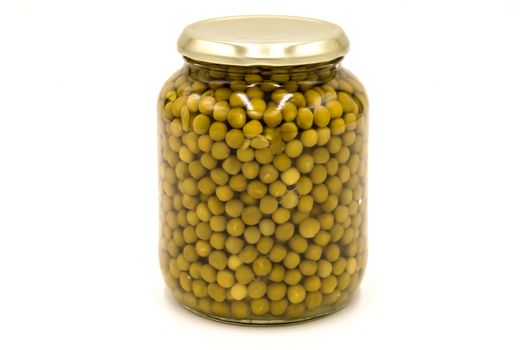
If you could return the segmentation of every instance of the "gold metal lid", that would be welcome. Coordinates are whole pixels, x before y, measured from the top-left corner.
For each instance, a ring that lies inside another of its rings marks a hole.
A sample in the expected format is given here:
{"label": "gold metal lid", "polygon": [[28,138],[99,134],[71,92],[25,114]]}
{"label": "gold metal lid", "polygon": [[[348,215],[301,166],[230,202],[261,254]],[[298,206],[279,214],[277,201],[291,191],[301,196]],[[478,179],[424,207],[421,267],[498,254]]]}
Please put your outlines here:
{"label": "gold metal lid", "polygon": [[328,61],[344,56],[347,52],[349,47],[349,41],[343,30],[338,26],[332,23],[320,20],[308,18],[283,16],[259,16],[240,16],[209,19],[191,24],[182,31],[178,41],[178,50],[184,56],[199,61],[228,65],[249,66],[255,65],[270,66],[285,66],[309,64]]}

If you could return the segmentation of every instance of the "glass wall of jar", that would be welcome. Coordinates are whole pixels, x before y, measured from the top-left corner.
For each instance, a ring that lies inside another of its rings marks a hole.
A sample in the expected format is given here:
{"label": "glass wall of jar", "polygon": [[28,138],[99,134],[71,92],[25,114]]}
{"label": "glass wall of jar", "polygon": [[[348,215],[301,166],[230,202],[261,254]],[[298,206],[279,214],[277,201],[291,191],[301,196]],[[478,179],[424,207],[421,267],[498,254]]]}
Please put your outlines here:
{"label": "glass wall of jar", "polygon": [[186,57],[186,64],[166,82],[160,94],[158,107],[160,184],[160,263],[165,282],[175,297],[183,306],[201,315],[223,321],[254,324],[269,324],[297,322],[329,314],[347,304],[360,284],[367,261],[367,148],[368,104],[365,91],[358,79],[340,65],[341,57],[322,62],[287,66],[235,65],[201,61]]}

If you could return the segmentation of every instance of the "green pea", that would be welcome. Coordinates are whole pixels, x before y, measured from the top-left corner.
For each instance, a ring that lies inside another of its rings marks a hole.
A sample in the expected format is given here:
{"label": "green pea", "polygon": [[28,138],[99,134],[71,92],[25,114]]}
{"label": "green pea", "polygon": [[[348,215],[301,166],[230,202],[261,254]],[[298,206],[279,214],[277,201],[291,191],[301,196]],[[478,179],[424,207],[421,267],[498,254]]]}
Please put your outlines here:
{"label": "green pea", "polygon": [[313,168],[314,166],[314,159],[312,155],[310,154],[302,154],[296,159],[295,164],[296,167],[300,173],[305,174],[309,173]]}
{"label": "green pea", "polygon": [[282,120],[282,116],[281,112],[277,107],[273,105],[269,105],[265,111],[263,116],[263,120],[264,120],[266,125],[270,127],[274,127],[279,125]]}
{"label": "green pea", "polygon": [[237,237],[242,235],[245,228],[245,224],[244,223],[241,219],[237,218],[233,218],[227,221],[226,231],[231,235]]}
{"label": "green pea", "polygon": [[306,195],[310,193],[312,191],[313,187],[312,181],[308,177],[304,176],[301,176],[297,183],[296,188],[296,189],[300,195]]}
{"label": "green pea", "polygon": [[235,129],[231,129],[233,130],[228,131],[226,135],[226,143],[229,147],[234,149],[238,149],[242,147],[245,139],[244,135],[242,131]]}
{"label": "green pea", "polygon": [[234,193],[230,187],[228,186],[222,185],[224,186],[219,186],[217,187],[215,192],[218,199],[224,202],[226,202],[232,199],[234,195]]}
{"label": "green pea", "polygon": [[270,236],[274,233],[275,227],[275,222],[270,219],[264,219],[260,221],[259,226],[260,233],[266,236]]}
{"label": "green pea", "polygon": [[246,114],[244,109],[240,108],[232,108],[228,113],[228,114],[227,118],[230,125],[234,128],[241,129],[245,125],[246,119]]}
{"label": "green pea", "polygon": [[346,127],[344,119],[340,118],[335,119],[331,120],[330,125],[331,133],[334,135],[340,135],[344,133],[346,129]]}
{"label": "green pea", "polygon": [[281,207],[280,207],[272,214],[272,217],[273,221],[277,224],[282,224],[286,222],[290,219],[291,214],[289,210],[285,208]]}
{"label": "green pea", "polygon": [[[255,159],[261,164],[268,164],[272,162],[273,158],[273,154],[271,149],[270,148],[266,148],[264,149],[257,149],[255,152]],[[255,137],[253,140],[256,139]]]}
{"label": "green pea", "polygon": [[301,141],[297,140],[293,140],[289,142],[288,142],[285,147],[285,154],[291,158],[296,158],[302,153],[303,149],[303,145]]}
{"label": "green pea", "polygon": [[333,263],[333,269],[332,273],[336,276],[340,276],[345,270],[347,266],[347,261],[344,257],[340,257],[334,262]]}
{"label": "green pea", "polygon": [[[248,293],[247,288],[244,284],[238,283],[237,283],[232,286],[231,291],[231,295],[234,300],[239,301],[245,299]],[[234,307],[234,304],[232,304],[232,307]]]}
{"label": "green pea", "polygon": [[338,277],[338,289],[340,290],[344,290],[348,288],[350,286],[351,282],[351,275],[347,274],[343,274],[339,276]]}
{"label": "green pea", "polygon": [[282,241],[287,241],[293,237],[295,229],[293,224],[289,222],[290,223],[279,224],[276,228],[275,234],[276,238]]}
{"label": "green pea", "polygon": [[321,229],[326,230],[328,230],[333,227],[335,221],[334,219],[334,215],[331,213],[322,213],[318,215],[317,219],[320,224]]}
{"label": "green pea", "polygon": [[229,177],[229,176],[223,169],[219,168],[214,168],[216,169],[212,169],[210,173],[210,177],[214,183],[220,186],[225,184],[228,183]]}
{"label": "green pea", "polygon": [[326,231],[320,230],[316,236],[315,236],[313,241],[318,245],[322,246],[326,246],[330,241],[331,237],[330,233],[329,233]]}
{"label": "green pea", "polygon": [[321,283],[321,285],[320,289],[321,293],[326,294],[332,293],[336,288],[338,283],[338,281],[336,277],[332,275],[329,276],[325,278],[322,278]]}
{"label": "green pea", "polygon": [[172,112],[173,116],[177,117],[181,117],[182,109],[185,104],[186,100],[186,97],[182,96],[181,96],[176,99],[176,100],[172,102]]}
{"label": "green pea", "polygon": [[214,300],[218,302],[220,302],[224,301],[226,297],[226,293],[225,289],[218,284],[216,283],[212,283],[208,285],[207,291],[209,296]]}
{"label": "green pea", "polygon": [[195,232],[195,228],[191,226],[188,226],[183,229],[183,233],[184,241],[189,244],[194,243],[197,241],[197,237]]}
{"label": "green pea", "polygon": [[227,131],[227,127],[224,123],[220,122],[214,122],[210,127],[209,131],[211,139],[215,141],[222,141],[225,139]]}
{"label": "green pea", "polygon": [[186,101],[186,106],[188,107],[189,111],[194,113],[197,112],[198,112],[198,107],[200,102],[201,96],[198,94],[194,94],[196,93],[189,95]]}
{"label": "green pea", "polygon": [[252,197],[245,191],[245,192],[240,193],[239,196],[244,205],[256,205],[258,200]]}
{"label": "green pea", "polygon": [[314,122],[317,126],[321,127],[325,127],[330,124],[329,123],[331,118],[331,113],[330,111],[327,107],[323,106],[319,106],[321,107],[316,107],[314,111]]}
{"label": "green pea", "polygon": [[317,269],[317,263],[314,261],[306,259],[302,260],[299,266],[299,269],[302,275],[307,276],[312,276],[316,273]]}
{"label": "green pea", "polygon": [[208,263],[213,267],[218,270],[222,270],[226,268],[227,262],[227,258],[224,252],[216,250],[211,253],[210,254],[208,258]]}
{"label": "green pea", "polygon": [[289,168],[281,174],[281,179],[285,185],[291,186],[292,185],[296,184],[300,177],[300,172],[295,168]]}
{"label": "green pea", "polygon": [[302,132],[301,137],[301,141],[304,147],[312,147],[316,145],[318,141],[318,135],[315,129],[310,129]]}
{"label": "green pea", "polygon": [[240,284],[244,285],[248,285],[252,280],[254,276],[254,274],[252,270],[249,266],[245,265],[242,265],[236,270],[235,275],[236,279]]}
{"label": "green pea", "polygon": [[213,112],[213,118],[218,121],[226,121],[230,111],[230,105],[225,101],[219,101],[214,105]]}
{"label": "green pea", "polygon": [[207,286],[205,282],[201,280],[194,280],[192,283],[192,293],[197,297],[201,298],[207,296],[208,292],[207,291]]}
{"label": "green pea", "polygon": [[264,96],[264,91],[263,91],[257,86],[250,86],[246,91],[247,96],[252,99],[262,99]]}
{"label": "green pea", "polygon": [[281,109],[283,119],[287,122],[289,122],[295,120],[298,112],[295,104],[291,102],[286,102],[283,104],[282,111]]}
{"label": "green pea", "polygon": [[285,269],[282,265],[278,264],[274,264],[272,270],[269,275],[268,278],[270,281],[278,283],[283,281],[285,276]]}
{"label": "green pea", "polygon": [[244,263],[246,264],[250,264],[251,263],[257,258],[258,254],[257,250],[256,249],[253,245],[246,245],[242,250],[239,255],[240,260]]}
{"label": "green pea", "polygon": [[320,93],[318,92],[313,89],[309,90],[307,90],[304,95],[308,106],[311,106],[316,107],[321,105],[322,99]]}
{"label": "green pea", "polygon": [[258,120],[262,118],[264,113],[266,109],[266,104],[264,100],[259,97],[255,97],[257,98],[253,98],[247,106],[247,115],[252,119]]}
{"label": "green pea", "polygon": [[259,181],[256,180],[249,183],[247,187],[247,191],[250,196],[254,198],[259,199],[263,198],[267,192],[267,186],[263,183]]}
{"label": "green pea", "polygon": [[259,299],[255,299],[251,300],[251,310],[253,314],[258,315],[262,315],[266,314],[269,310],[270,305],[267,299],[263,298]]}
{"label": "green pea", "polygon": [[261,237],[256,246],[258,252],[263,255],[267,255],[271,250],[274,244],[274,241],[269,237]]}
{"label": "green pea", "polygon": [[322,303],[323,299],[322,293],[318,291],[313,291],[315,292],[310,292],[306,294],[305,301],[305,305],[308,310],[314,310],[319,307]]}
{"label": "green pea", "polygon": [[307,292],[311,292],[318,291],[321,287],[321,280],[318,275],[315,275],[305,278],[304,282],[304,286]]}
{"label": "green pea", "polygon": [[261,233],[257,226],[250,226],[245,228],[245,230],[243,234],[245,241],[250,244],[257,244],[261,236]]}
{"label": "green pea", "polygon": [[196,179],[201,179],[206,173],[206,171],[199,161],[195,160],[189,163],[188,170],[191,176]]}
{"label": "green pea", "polygon": [[328,261],[333,262],[337,260],[340,256],[340,249],[338,245],[333,243],[334,244],[329,244],[324,250],[323,255]]}
{"label": "green pea", "polygon": [[340,103],[344,112],[346,113],[351,112],[356,113],[358,110],[358,106],[354,100],[350,95],[345,92],[338,92],[338,100]]}
{"label": "green pea", "polygon": [[291,303],[296,304],[300,303],[304,300],[306,296],[306,292],[303,286],[299,285],[295,285],[293,286],[289,286],[287,290],[287,295],[288,299]]}
{"label": "green pea", "polygon": [[270,304],[270,310],[271,314],[275,316],[279,316],[284,315],[286,311],[288,306],[288,302],[287,299],[280,299],[282,300],[275,301],[271,301]]}
{"label": "green pea", "polygon": [[318,262],[318,266],[317,273],[320,278],[325,278],[331,275],[332,269],[332,264],[327,260],[326,260],[323,259]]}
{"label": "green pea", "polygon": [[342,223],[346,221],[346,220],[350,215],[349,209],[348,207],[343,205],[338,205],[334,212],[335,221],[339,223]]}
{"label": "green pea", "polygon": [[324,183],[327,177],[327,173],[326,169],[323,165],[319,164],[315,164],[313,167],[312,171],[310,173],[310,177],[314,185],[315,184],[320,184]]}
{"label": "green pea", "polygon": [[223,270],[218,272],[217,277],[217,284],[224,288],[229,288],[233,286],[234,284],[235,278],[233,273],[227,270]]}
{"label": "green pea", "polygon": [[249,162],[253,160],[254,158],[254,150],[250,148],[246,148],[248,149],[239,149],[236,151],[236,155],[238,159],[242,162]]}
{"label": "green pea", "polygon": [[216,315],[220,317],[225,317],[227,316],[229,312],[229,307],[227,303],[215,301],[211,304],[210,309],[211,313]]}
{"label": "green pea", "polygon": [[290,251],[289,251],[283,261],[283,265],[287,268],[289,269],[293,269],[297,267],[300,264],[301,260],[300,256],[296,252]]}
{"label": "green pea", "polygon": [[224,160],[222,164],[222,168],[224,169],[226,173],[230,175],[234,175],[238,174],[241,170],[242,164],[235,156],[230,156]]}
{"label": "green pea", "polygon": [[[250,141],[250,146],[258,151],[266,148],[269,146],[270,142],[265,136],[261,135],[255,135]],[[258,152],[254,154],[257,156]]]}
{"label": "green pea", "polygon": [[287,286],[283,283],[271,283],[268,285],[267,292],[267,296],[270,300],[275,301],[277,301],[283,299],[287,294]]}
{"label": "green pea", "polygon": [[207,257],[210,254],[211,248],[210,244],[206,241],[197,241],[196,244],[196,251],[199,256],[205,258],[203,257]]}
{"label": "green pea", "polygon": [[338,199],[336,195],[333,194],[332,193],[324,203],[322,203],[322,210],[326,212],[331,212],[335,210],[338,205]]}
{"label": "green pea", "polygon": [[[230,85],[231,89],[235,91],[242,91],[246,90],[247,85],[245,81],[241,80],[235,80],[230,83]],[[239,76],[242,77],[242,75]]]}
{"label": "green pea", "polygon": [[212,266],[208,264],[204,264],[201,268],[201,277],[205,282],[210,283],[214,283],[217,279],[217,270],[212,267]]}
{"label": "green pea", "polygon": [[258,224],[262,216],[262,214],[258,207],[254,206],[250,206],[244,208],[241,215],[243,222],[248,225],[254,225]]}
{"label": "green pea", "polygon": [[252,281],[248,286],[248,296],[253,299],[257,299],[262,298],[265,294],[267,290],[267,286],[265,282],[261,280],[255,280],[257,281]]}
{"label": "green pea", "polygon": [[246,137],[251,138],[261,134],[263,132],[263,128],[260,122],[256,120],[251,120],[243,126],[243,133],[244,133]]}
{"label": "green pea", "polygon": [[317,220],[312,218],[308,218],[301,222],[299,227],[299,231],[302,236],[306,238],[311,238],[313,237],[319,232],[320,228],[320,224]]}
{"label": "green pea", "polygon": [[179,283],[182,289],[188,292],[189,291],[191,291],[192,285],[192,280],[191,276],[187,273],[185,272],[181,272],[179,278]]}
{"label": "green pea", "polygon": [[214,97],[210,96],[205,96],[200,100],[199,104],[198,109],[200,113],[208,115],[212,114],[212,113],[214,109],[215,102],[216,102]]}
{"label": "green pea", "polygon": [[204,168],[205,168],[208,170],[213,170],[217,165],[217,160],[213,158],[213,156],[209,153],[203,153],[200,159],[200,161]]}
{"label": "green pea", "polygon": [[257,276],[264,276],[268,275],[271,271],[272,267],[272,263],[266,258],[264,257],[260,257],[255,260],[252,265],[252,268],[254,272]]}
{"label": "green pea", "polygon": [[273,197],[277,198],[281,197],[286,193],[287,189],[286,185],[282,182],[282,181],[278,180],[269,185],[269,192]]}
{"label": "green pea", "polygon": [[219,160],[223,160],[227,158],[230,154],[230,149],[228,145],[226,143],[222,142],[215,142],[212,146],[211,150],[211,154],[214,159]]}
{"label": "green pea", "polygon": [[282,100],[289,94],[287,90],[285,89],[280,88],[273,91],[272,90],[271,97],[272,101],[277,104],[281,103]]}
{"label": "green pea", "polygon": [[245,105],[247,105],[249,100],[246,94],[242,92],[236,91],[231,94],[229,99],[230,105],[230,106],[234,108],[239,107],[245,107]]}
{"label": "green pea", "polygon": [[274,245],[270,252],[268,257],[272,262],[277,263],[281,262],[285,257],[287,253],[287,249],[284,246],[277,244],[275,245]]}
{"label": "green pea", "polygon": [[244,176],[248,179],[252,179],[256,178],[259,174],[260,167],[258,163],[251,161],[253,162],[248,162],[243,164],[241,169]]}
{"label": "green pea", "polygon": [[314,119],[313,114],[310,109],[306,108],[300,108],[297,113],[297,116],[296,120],[297,126],[303,129],[310,129],[312,126]]}
{"label": "green pea", "polygon": [[217,101],[221,101],[222,102],[229,99],[230,95],[232,92],[232,90],[228,88],[224,87],[220,87],[220,88],[215,89],[214,96]]}
{"label": "green pea", "polygon": [[295,208],[298,204],[299,198],[298,200],[298,196],[295,192],[291,191],[287,193],[282,197],[280,202],[281,206],[287,209],[291,209]]}
{"label": "green pea", "polygon": [[330,113],[332,119],[336,118],[340,118],[343,114],[343,108],[341,103],[337,100],[328,101],[326,105]]}
{"label": "green pea", "polygon": [[196,208],[196,214],[200,221],[204,222],[208,222],[210,220],[211,214],[206,204],[202,202],[198,204]]}
{"label": "green pea", "polygon": [[290,239],[288,243],[291,249],[297,253],[300,254],[304,253],[307,250],[308,246],[308,241],[304,238],[298,234],[294,234]]}
{"label": "green pea", "polygon": [[251,84],[260,83],[263,79],[260,75],[256,74],[246,74],[245,77],[245,81],[249,84]]}
{"label": "green pea", "polygon": [[268,184],[272,183],[278,179],[279,174],[275,167],[270,164],[264,164],[260,169],[259,174],[259,178],[263,183]]}
{"label": "green pea", "polygon": [[291,122],[284,122],[280,127],[281,138],[285,141],[287,142],[292,140],[296,137],[298,133],[298,129],[296,124]]}

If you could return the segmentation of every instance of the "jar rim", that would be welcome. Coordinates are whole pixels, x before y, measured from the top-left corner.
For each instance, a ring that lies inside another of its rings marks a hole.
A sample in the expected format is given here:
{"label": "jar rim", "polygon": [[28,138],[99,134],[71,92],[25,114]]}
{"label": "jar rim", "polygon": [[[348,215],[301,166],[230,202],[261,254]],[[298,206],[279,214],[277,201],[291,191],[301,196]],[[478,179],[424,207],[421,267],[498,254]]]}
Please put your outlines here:
{"label": "jar rim", "polygon": [[349,41],[342,28],[335,24],[323,20],[301,17],[266,15],[255,15],[253,16],[238,16],[214,18],[193,23],[184,28],[178,40],[178,50],[184,56],[199,61],[221,64],[243,66],[289,66],[311,64],[329,61],[342,57],[349,51]]}

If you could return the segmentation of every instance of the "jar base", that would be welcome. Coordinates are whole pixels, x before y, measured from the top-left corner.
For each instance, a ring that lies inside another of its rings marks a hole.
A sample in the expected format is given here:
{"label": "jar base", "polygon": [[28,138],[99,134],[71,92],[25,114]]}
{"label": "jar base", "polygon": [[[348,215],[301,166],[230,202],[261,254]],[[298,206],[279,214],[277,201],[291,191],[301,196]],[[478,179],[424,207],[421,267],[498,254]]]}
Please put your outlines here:
{"label": "jar base", "polygon": [[322,318],[329,316],[351,304],[357,299],[359,293],[359,289],[355,290],[352,294],[347,297],[345,301],[335,305],[331,308],[325,310],[321,312],[292,319],[266,319],[268,320],[260,319],[237,319],[207,314],[187,306],[177,300],[171,290],[167,287],[167,293],[169,296],[170,301],[180,306],[191,313],[206,319],[221,323],[242,326],[252,326],[256,327],[267,326],[294,325],[316,320]]}

